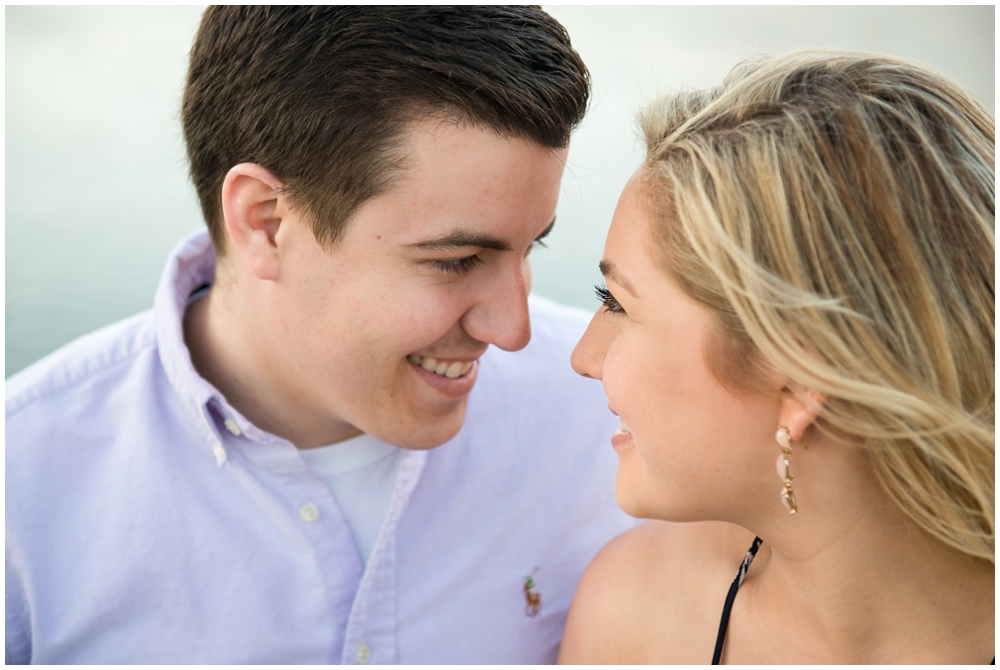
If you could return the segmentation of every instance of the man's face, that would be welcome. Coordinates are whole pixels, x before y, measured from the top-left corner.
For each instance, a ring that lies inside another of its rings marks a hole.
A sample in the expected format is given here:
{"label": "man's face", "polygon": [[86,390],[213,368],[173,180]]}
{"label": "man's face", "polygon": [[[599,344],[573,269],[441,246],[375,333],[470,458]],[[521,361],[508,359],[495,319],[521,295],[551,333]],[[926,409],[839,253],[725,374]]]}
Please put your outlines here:
{"label": "man's face", "polygon": [[319,446],[364,432],[396,445],[417,449],[433,447],[453,437],[463,423],[468,395],[476,380],[478,360],[490,343],[508,351],[522,349],[531,338],[526,301],[531,279],[528,251],[551,229],[567,150],[549,150],[529,140],[502,138],[490,132],[456,124],[432,121],[414,124],[402,146],[408,158],[404,175],[389,191],[364,203],[348,223],[344,235],[330,250],[318,245],[304,217],[285,216],[276,234],[284,253],[279,279],[273,282],[260,314],[268,349],[276,352],[269,364],[271,384],[282,405],[294,407],[299,429],[310,435],[299,447]]}

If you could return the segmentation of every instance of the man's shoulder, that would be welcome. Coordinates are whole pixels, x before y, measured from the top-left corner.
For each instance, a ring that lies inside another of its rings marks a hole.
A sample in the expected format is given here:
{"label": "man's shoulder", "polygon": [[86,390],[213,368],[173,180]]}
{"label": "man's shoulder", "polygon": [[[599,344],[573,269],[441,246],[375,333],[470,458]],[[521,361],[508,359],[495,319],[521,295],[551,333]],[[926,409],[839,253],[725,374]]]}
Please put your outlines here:
{"label": "man's shoulder", "polygon": [[79,398],[81,389],[92,384],[113,383],[123,377],[136,357],[144,353],[155,352],[156,342],[151,311],[145,311],[82,336],[13,375],[5,381],[5,412],[9,436],[11,421],[32,408],[43,409],[66,398]]}
{"label": "man's shoulder", "polygon": [[531,293],[528,300],[532,335],[528,345],[519,351],[509,352],[500,350],[495,347],[490,347],[491,355],[505,360],[507,365],[519,365],[531,372],[562,373],[566,376],[576,377],[569,364],[569,356],[586,329],[590,316],[584,309],[560,303]]}
{"label": "man's shoulder", "polygon": [[559,345],[573,347],[585,331],[592,314],[581,308],[560,303],[532,293],[528,300],[532,331],[532,341],[527,347]]}
{"label": "man's shoulder", "polygon": [[573,350],[589,323],[589,314],[582,309],[558,303],[536,295],[529,295],[529,307],[532,333],[531,340],[525,348],[517,351],[507,351],[491,346],[482,360],[482,373],[477,384],[478,396],[486,393],[515,394],[526,400],[531,395],[557,398],[569,401],[571,396],[582,393],[584,397],[604,398],[599,384],[579,376],[571,369],[570,358]]}
{"label": "man's shoulder", "polygon": [[[583,310],[533,296],[530,301],[532,324],[532,339],[524,349],[512,352],[491,346],[482,359],[479,378],[470,396],[465,429],[459,434],[478,441],[489,438],[495,445],[505,444],[502,450],[485,450],[485,454],[525,452],[538,464],[547,459],[563,471],[584,477],[594,473],[613,475],[615,457],[607,442],[619,421],[607,408],[607,400],[600,381],[580,376],[571,367],[571,354],[588,323],[588,314]],[[546,443],[546,449],[538,449],[538,443]],[[613,483],[609,480],[607,484],[610,492]]]}

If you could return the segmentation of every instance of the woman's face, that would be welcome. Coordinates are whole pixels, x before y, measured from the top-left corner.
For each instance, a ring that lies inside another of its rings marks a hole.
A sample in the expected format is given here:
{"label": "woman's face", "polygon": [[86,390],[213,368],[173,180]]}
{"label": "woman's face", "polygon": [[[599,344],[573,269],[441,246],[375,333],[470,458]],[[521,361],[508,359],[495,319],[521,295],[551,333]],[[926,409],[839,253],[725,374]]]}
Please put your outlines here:
{"label": "woman's face", "polygon": [[611,410],[621,417],[622,425],[611,440],[620,460],[616,483],[616,497],[623,510],[635,516],[675,520],[726,519],[744,495],[759,494],[760,486],[772,485],[777,498],[779,483],[772,463],[779,450],[773,439],[779,410],[778,394],[750,395],[723,386],[706,364],[706,349],[715,334],[715,323],[710,312],[685,294],[654,259],[656,247],[642,193],[642,180],[637,172],[622,193],[607,237],[601,268],[608,286],[604,301],[572,355],[573,366],[578,373],[602,380]]}

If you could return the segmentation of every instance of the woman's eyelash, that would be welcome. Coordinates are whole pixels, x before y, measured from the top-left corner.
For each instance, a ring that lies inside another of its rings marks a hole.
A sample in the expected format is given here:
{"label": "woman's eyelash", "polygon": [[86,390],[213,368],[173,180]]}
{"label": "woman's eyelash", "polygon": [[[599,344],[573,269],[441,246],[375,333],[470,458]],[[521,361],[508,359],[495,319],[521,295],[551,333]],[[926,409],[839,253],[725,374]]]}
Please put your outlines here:
{"label": "woman's eyelash", "polygon": [[438,270],[445,273],[456,274],[461,274],[469,271],[481,264],[483,261],[477,254],[463,258],[432,261],[431,265]]}
{"label": "woman's eyelash", "polygon": [[604,285],[597,285],[595,288],[596,295],[603,305],[607,313],[622,313],[625,311],[617,300]]}

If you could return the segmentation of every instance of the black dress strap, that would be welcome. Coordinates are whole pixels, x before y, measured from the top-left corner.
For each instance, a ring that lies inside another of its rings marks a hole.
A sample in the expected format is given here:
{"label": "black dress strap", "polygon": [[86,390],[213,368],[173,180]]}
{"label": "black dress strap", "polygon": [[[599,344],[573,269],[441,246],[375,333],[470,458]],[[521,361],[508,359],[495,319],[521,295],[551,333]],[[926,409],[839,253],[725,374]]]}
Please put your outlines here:
{"label": "black dress strap", "polygon": [[[732,606],[736,595],[757,552],[762,542],[761,538],[755,537],[730,587],[725,601],[711,665],[720,664]],[[995,656],[989,664],[995,665]]]}
{"label": "black dress strap", "polygon": [[761,538],[756,537],[748,551],[730,588],[725,601],[712,660],[712,665],[719,665],[726,636],[731,609],[736,595],[755,556],[762,542]]}

